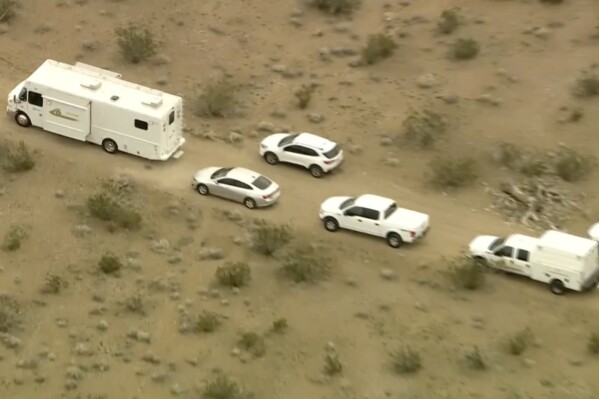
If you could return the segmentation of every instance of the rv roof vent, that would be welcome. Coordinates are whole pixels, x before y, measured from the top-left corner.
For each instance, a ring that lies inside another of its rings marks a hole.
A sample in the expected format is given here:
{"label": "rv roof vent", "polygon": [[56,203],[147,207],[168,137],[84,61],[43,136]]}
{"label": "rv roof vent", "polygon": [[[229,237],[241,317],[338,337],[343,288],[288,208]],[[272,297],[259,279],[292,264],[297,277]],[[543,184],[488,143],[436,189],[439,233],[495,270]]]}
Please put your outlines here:
{"label": "rv roof vent", "polygon": [[155,96],[151,96],[146,98],[141,101],[144,105],[146,105],[154,107],[159,107],[162,103],[162,98],[160,97]]}
{"label": "rv roof vent", "polygon": [[115,95],[114,95],[109,98],[113,101],[117,101],[119,98],[119,96]]}
{"label": "rv roof vent", "polygon": [[96,90],[100,88],[102,83],[100,80],[93,79],[89,79],[91,80],[88,80],[81,82],[81,86],[89,89]]}

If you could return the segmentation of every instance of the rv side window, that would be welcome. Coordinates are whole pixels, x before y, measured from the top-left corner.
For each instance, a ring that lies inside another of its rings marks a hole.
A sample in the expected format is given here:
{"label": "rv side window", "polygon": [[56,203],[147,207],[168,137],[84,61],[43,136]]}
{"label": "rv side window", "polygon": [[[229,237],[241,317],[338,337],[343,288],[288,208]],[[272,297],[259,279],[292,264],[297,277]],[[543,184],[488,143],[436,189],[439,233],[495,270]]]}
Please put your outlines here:
{"label": "rv side window", "polygon": [[529,260],[529,251],[519,249],[517,255],[517,259],[519,260],[528,262]]}
{"label": "rv side window", "polygon": [[171,125],[175,120],[175,111],[172,111],[169,116],[169,125]]}
{"label": "rv side window", "polygon": [[43,106],[43,98],[41,94],[33,91],[29,91],[28,98],[28,102],[33,105],[41,107]]}
{"label": "rv side window", "polygon": [[148,130],[148,123],[144,121],[136,119],[134,121],[134,126],[139,129],[144,130]]}
{"label": "rv side window", "polygon": [[22,88],[20,92],[18,97],[20,101],[27,101],[27,90],[26,88]]}

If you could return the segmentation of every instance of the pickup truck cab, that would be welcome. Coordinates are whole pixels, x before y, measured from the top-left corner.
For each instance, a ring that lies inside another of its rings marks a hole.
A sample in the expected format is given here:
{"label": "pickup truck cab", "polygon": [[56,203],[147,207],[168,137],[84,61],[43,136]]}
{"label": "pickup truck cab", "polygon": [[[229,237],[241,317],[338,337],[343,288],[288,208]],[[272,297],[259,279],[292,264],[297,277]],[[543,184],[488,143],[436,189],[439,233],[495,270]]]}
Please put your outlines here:
{"label": "pickup truck cab", "polygon": [[326,230],[333,232],[341,228],[380,237],[385,238],[389,246],[396,248],[400,247],[403,243],[412,243],[426,235],[430,227],[430,217],[426,214],[398,207],[395,201],[391,199],[371,194],[365,194],[357,197],[345,196],[337,196],[328,198],[321,204],[319,216],[323,223]]}
{"label": "pickup truck cab", "polygon": [[537,238],[519,234],[515,234],[507,237],[500,237],[488,235],[481,235],[472,240],[469,245],[469,253],[472,258],[483,260],[494,268],[521,275],[529,276],[531,268],[530,263],[530,254],[536,247],[538,240]]}

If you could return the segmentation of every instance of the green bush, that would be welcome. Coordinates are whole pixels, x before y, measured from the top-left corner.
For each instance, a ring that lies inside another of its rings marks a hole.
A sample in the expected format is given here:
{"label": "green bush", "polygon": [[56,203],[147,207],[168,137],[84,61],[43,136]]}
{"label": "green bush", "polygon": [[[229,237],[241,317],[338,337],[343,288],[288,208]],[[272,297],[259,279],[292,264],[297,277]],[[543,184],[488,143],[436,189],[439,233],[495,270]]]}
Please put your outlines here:
{"label": "green bush", "polygon": [[361,0],[309,0],[309,4],[314,7],[321,10],[332,14],[336,14],[351,13],[361,6]]}
{"label": "green bush", "polygon": [[441,14],[439,19],[437,23],[437,30],[442,34],[450,34],[454,32],[458,28],[460,24],[459,10],[457,8],[453,8],[448,10],[444,10]]}
{"label": "green bush", "polygon": [[23,141],[19,141],[16,145],[6,140],[0,140],[0,166],[6,171],[12,173],[18,173],[28,171],[34,168],[36,164],[35,152],[30,150]]}
{"label": "green bush", "polygon": [[124,205],[113,196],[107,193],[100,193],[89,198],[87,202],[87,207],[91,215],[102,221],[109,222],[126,229],[131,230],[137,230],[141,227],[142,217],[136,210]]}
{"label": "green bush", "polygon": [[302,244],[293,248],[287,253],[282,266],[282,271],[284,275],[296,283],[303,283],[301,282],[313,283],[326,278],[330,275],[332,260],[322,249],[316,249],[312,246],[307,244]]}
{"label": "green bush", "polygon": [[450,268],[450,275],[452,281],[457,288],[468,290],[476,290],[482,287],[485,282],[485,274],[484,267],[481,261],[469,258],[459,258],[453,262]]}
{"label": "green bush", "polygon": [[427,110],[420,112],[414,112],[407,116],[402,123],[402,135],[403,141],[417,148],[422,149],[432,148],[438,139],[446,133],[447,129],[447,123],[440,114]]}
{"label": "green bush", "polygon": [[215,378],[214,378],[205,385],[201,393],[201,399],[253,399],[254,395],[246,390],[236,382],[231,379],[222,373],[218,373]]}
{"label": "green bush", "polygon": [[116,273],[122,269],[123,265],[120,259],[115,255],[109,252],[103,255],[100,260],[98,264],[100,271],[106,274],[112,274]]}
{"label": "green bush", "polygon": [[201,117],[216,118],[225,118],[233,114],[237,102],[235,94],[237,89],[234,84],[225,79],[211,81],[203,87],[200,93],[195,99],[194,110],[196,115]]}
{"label": "green bush", "polygon": [[9,227],[4,239],[2,246],[2,250],[9,252],[15,251],[21,248],[23,239],[24,240],[27,238],[28,234],[26,230],[23,226],[17,225],[13,225]]}
{"label": "green bush", "polygon": [[219,283],[224,286],[235,287],[241,287],[247,285],[251,279],[251,270],[247,263],[243,262],[228,262],[223,265],[218,267],[215,273],[216,278]]}
{"label": "green bush", "polygon": [[477,165],[476,161],[468,157],[464,158],[450,157],[438,157],[431,162],[430,166],[432,174],[431,179],[432,184],[441,188],[457,188],[466,186],[476,181],[478,177],[477,170]]}
{"label": "green bush", "polygon": [[252,248],[259,253],[264,255],[271,256],[277,251],[286,246],[292,240],[292,233],[290,227],[287,225],[272,225],[267,223],[263,223],[255,227],[252,233]]}
{"label": "green bush", "polygon": [[197,333],[211,333],[215,331],[222,324],[221,320],[221,316],[217,313],[209,311],[202,311],[198,316],[195,322],[194,327],[194,331]]}
{"label": "green bush", "polygon": [[415,373],[421,369],[422,367],[421,357],[419,353],[412,349],[408,347],[398,351],[393,354],[393,367],[396,372],[400,374],[410,374]]}
{"label": "green bush", "polygon": [[385,33],[377,33],[369,36],[366,46],[362,50],[362,58],[365,63],[369,65],[372,65],[392,56],[397,45],[392,37]]}
{"label": "green bush", "polygon": [[450,58],[457,60],[467,60],[475,58],[479,54],[480,50],[480,45],[476,40],[472,39],[466,39],[460,38],[453,43],[451,47],[450,54]]}
{"label": "green bush", "polygon": [[122,56],[129,62],[136,64],[149,58],[156,54],[157,43],[154,38],[153,33],[147,28],[142,29],[133,25],[125,27],[116,28],[117,44]]}

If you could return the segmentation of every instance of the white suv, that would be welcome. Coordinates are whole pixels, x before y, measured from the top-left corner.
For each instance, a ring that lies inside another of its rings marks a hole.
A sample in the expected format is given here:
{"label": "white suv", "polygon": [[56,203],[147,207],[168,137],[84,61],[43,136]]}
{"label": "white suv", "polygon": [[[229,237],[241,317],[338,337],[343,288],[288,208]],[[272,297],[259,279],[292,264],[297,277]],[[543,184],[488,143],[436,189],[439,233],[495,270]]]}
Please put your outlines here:
{"label": "white suv", "polygon": [[338,167],[343,162],[343,152],[338,144],[332,141],[310,133],[275,133],[264,138],[260,145],[260,154],[269,164],[274,165],[280,162],[293,164],[301,166],[309,170],[313,177],[319,178]]}
{"label": "white suv", "polygon": [[395,201],[391,199],[371,194],[365,194],[357,197],[342,196],[330,197],[321,204],[319,216],[327,230],[333,232],[342,228],[385,238],[389,246],[396,248],[400,247],[403,243],[412,243],[427,234],[429,227],[430,216],[426,214],[398,207]]}

